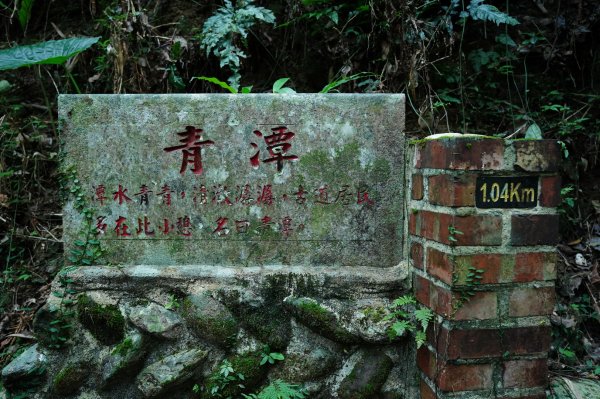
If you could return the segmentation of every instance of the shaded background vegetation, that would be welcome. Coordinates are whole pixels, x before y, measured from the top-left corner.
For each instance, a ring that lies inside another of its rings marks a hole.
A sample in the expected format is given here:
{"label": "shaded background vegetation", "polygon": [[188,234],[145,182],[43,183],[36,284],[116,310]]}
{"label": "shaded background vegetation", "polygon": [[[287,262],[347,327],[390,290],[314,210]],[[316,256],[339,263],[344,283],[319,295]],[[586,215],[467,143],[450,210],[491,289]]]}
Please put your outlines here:
{"label": "shaded background vegetation", "polygon": [[[563,165],[562,243],[559,247],[559,292],[562,296],[554,315],[554,372],[592,376],[600,374],[600,329],[598,255],[600,248],[600,178],[599,155],[600,133],[600,56],[600,4],[593,0],[533,0],[529,1],[433,0],[301,0],[234,2],[232,10],[256,6],[272,11],[275,23],[250,17],[247,31],[235,31],[241,20],[222,21],[223,46],[206,46],[207,38],[220,32],[202,30],[205,23],[225,2],[162,0],[1,0],[0,5],[1,48],[75,36],[101,36],[98,43],[63,66],[40,66],[0,72],[0,366],[10,360],[24,344],[32,342],[31,326],[33,315],[49,294],[49,282],[62,266],[61,217],[56,110],[56,93],[176,93],[223,92],[221,87],[193,77],[206,76],[226,81],[239,71],[239,86],[252,86],[252,92],[270,92],[274,81],[289,76],[287,85],[299,92],[318,92],[330,82],[342,83],[335,89],[344,92],[405,92],[408,98],[406,134],[417,137],[440,132],[454,131],[517,138],[541,136],[561,140],[565,159]],[[244,53],[237,66],[231,54]]]}

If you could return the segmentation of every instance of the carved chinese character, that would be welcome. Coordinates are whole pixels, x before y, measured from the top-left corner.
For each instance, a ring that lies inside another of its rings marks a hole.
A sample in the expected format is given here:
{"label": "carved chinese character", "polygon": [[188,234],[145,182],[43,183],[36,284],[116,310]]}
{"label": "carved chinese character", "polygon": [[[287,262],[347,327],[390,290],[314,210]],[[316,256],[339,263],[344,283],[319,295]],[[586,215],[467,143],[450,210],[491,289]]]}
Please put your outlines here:
{"label": "carved chinese character", "polygon": [[330,204],[328,194],[328,185],[324,185],[315,190],[316,201],[315,199],[316,204],[317,203],[324,204]]}
{"label": "carved chinese character", "polygon": [[104,205],[104,201],[107,200],[107,197],[105,197],[105,186],[101,184],[96,187],[95,188],[95,200],[99,202],[100,202],[100,206],[102,206]]}
{"label": "carved chinese character", "polygon": [[225,204],[230,206],[233,205],[233,204],[229,198],[229,196],[230,192],[227,190],[227,186],[219,185],[218,186],[214,186],[214,192],[212,200],[213,203],[221,204]]}
{"label": "carved chinese character", "polygon": [[293,194],[296,196],[296,202],[301,205],[305,203],[307,199],[306,199],[305,195],[307,194],[307,191],[305,191],[302,185],[300,185],[298,191]]}
{"label": "carved chinese character", "polygon": [[174,228],[174,227],[167,218],[165,218],[163,219],[163,223],[160,227],[159,225],[159,230],[162,231],[163,235],[166,235],[170,233]]}
{"label": "carved chinese character", "polygon": [[126,194],[128,190],[123,188],[121,184],[118,185],[118,189],[117,191],[113,193],[113,200],[118,201],[118,202],[120,206],[123,202],[123,201],[127,202],[131,202],[131,200]]}
{"label": "carved chinese character", "polygon": [[191,237],[192,234],[191,229],[191,219],[187,216],[182,217],[179,217],[176,224],[178,229],[178,233],[183,236],[186,237]]}
{"label": "carved chinese character", "polygon": [[165,184],[161,189],[161,191],[157,195],[162,196],[163,204],[169,206],[171,205],[172,193],[175,191],[171,190],[171,189],[169,185]]}
{"label": "carved chinese character", "polygon": [[106,218],[106,216],[100,216],[96,218],[97,223],[96,224],[96,229],[97,235],[103,235],[106,233],[107,225],[105,222]]}
{"label": "carved chinese character", "polygon": [[150,230],[150,223],[147,216],[144,216],[143,220],[140,218],[138,218],[138,227],[135,232],[139,235],[143,232],[146,236],[154,236],[155,234],[154,230]]}
{"label": "carved chinese character", "polygon": [[281,227],[281,231],[282,235],[286,238],[290,236],[290,235],[293,230],[291,226],[292,224],[292,220],[289,216],[285,216],[282,220]]}
{"label": "carved chinese character", "polygon": [[129,226],[125,223],[127,218],[120,216],[119,217],[116,221],[116,226],[114,230],[116,233],[117,237],[125,237],[130,236],[132,235],[128,232]]}
{"label": "carved chinese character", "polygon": [[213,234],[217,234],[219,236],[224,236],[228,235],[230,230],[226,227],[227,221],[228,223],[228,218],[220,217],[216,220],[217,225],[216,229],[213,232]]}
{"label": "carved chinese character", "polygon": [[199,204],[203,205],[207,203],[208,199],[208,191],[204,184],[199,187],[194,187],[193,196],[193,201],[195,207]]}
{"label": "carved chinese character", "polygon": [[140,201],[140,205],[146,205],[146,207],[149,203],[149,194],[152,193],[146,185],[142,185],[141,187],[140,185],[140,192],[133,195],[138,196],[139,196]]}
{"label": "carved chinese character", "polygon": [[250,223],[248,220],[235,220],[236,233],[243,234],[247,233],[248,229],[249,229]]}
{"label": "carved chinese character", "polygon": [[335,200],[334,199],[334,203],[339,203],[343,205],[348,205],[351,203],[353,195],[349,190],[350,186],[348,185],[343,185],[341,189],[339,190]]}
{"label": "carved chinese character", "polygon": [[180,141],[182,145],[175,146],[164,148],[164,152],[171,152],[181,150],[183,157],[180,172],[183,175],[189,163],[193,164],[192,172],[197,175],[201,175],[203,171],[201,152],[202,146],[214,145],[214,141],[210,140],[202,140],[202,129],[197,129],[193,126],[186,126],[186,131],[177,133],[177,135],[184,137]]}
{"label": "carved chinese character", "polygon": [[368,191],[366,190],[359,190],[361,189],[357,190],[357,204],[361,204],[365,203],[369,205],[373,205],[375,203],[369,197]]}
{"label": "carved chinese character", "polygon": [[250,205],[254,200],[251,194],[251,187],[248,183],[241,187],[239,186],[238,185],[238,189],[240,192],[239,196],[235,199],[236,203],[240,203],[244,205]]}
{"label": "carved chinese character", "polygon": [[[272,129],[272,134],[263,136],[263,133],[258,130],[252,132],[258,137],[264,138],[270,157],[262,160],[262,162],[267,163],[276,162],[276,168],[279,173],[283,169],[283,160],[293,161],[298,159],[298,156],[286,154],[292,145],[288,142],[295,136],[295,133],[288,131],[288,128],[284,126],[280,126]],[[260,151],[257,144],[252,142],[250,145],[258,151],[250,159],[250,163],[254,168],[258,168],[260,161],[259,159]]]}
{"label": "carved chinese character", "polygon": [[258,197],[256,201],[257,204],[273,205],[273,198],[272,187],[269,183],[268,185],[263,185],[262,188],[259,188]]}

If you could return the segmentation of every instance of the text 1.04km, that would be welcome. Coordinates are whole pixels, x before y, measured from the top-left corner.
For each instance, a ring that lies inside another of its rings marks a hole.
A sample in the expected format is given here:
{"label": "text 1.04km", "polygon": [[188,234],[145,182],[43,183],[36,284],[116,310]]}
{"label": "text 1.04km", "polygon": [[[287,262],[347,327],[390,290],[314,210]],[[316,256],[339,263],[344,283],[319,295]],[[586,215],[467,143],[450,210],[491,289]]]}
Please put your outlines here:
{"label": "text 1.04km", "polygon": [[476,199],[476,206],[479,208],[532,208],[537,205],[538,193],[538,177],[528,177],[512,176],[508,177],[488,176],[481,176],[477,178],[475,195]]}

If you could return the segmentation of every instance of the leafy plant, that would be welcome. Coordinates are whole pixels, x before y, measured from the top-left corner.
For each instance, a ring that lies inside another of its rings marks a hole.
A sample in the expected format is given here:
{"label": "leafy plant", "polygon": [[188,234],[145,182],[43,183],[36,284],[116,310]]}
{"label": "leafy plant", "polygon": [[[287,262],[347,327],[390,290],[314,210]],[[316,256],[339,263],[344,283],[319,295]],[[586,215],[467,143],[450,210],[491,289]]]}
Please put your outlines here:
{"label": "leafy plant", "polygon": [[393,339],[404,334],[406,331],[414,333],[417,346],[418,349],[426,342],[426,331],[429,324],[433,318],[433,313],[429,308],[422,306],[417,306],[416,300],[413,296],[405,295],[395,300],[392,304],[392,313],[385,317],[384,320],[395,320],[388,332],[389,339]]}
{"label": "leafy plant", "polygon": [[263,7],[255,6],[252,0],[239,0],[235,7],[230,0],[225,0],[225,5],[221,7],[210,17],[204,22],[201,39],[201,47],[206,50],[207,57],[210,53],[219,58],[221,67],[228,67],[233,74],[228,80],[230,86],[236,90],[239,90],[241,59],[248,57],[242,48],[252,27],[261,21],[270,24],[275,24],[275,16],[273,12]]}
{"label": "leafy plant", "polygon": [[199,77],[194,77],[193,79],[201,80],[209,82],[217,85],[233,94],[237,94],[239,93],[243,94],[247,94],[251,92],[252,88],[252,86],[247,86],[242,88],[240,92],[238,89],[231,86],[227,83],[222,81],[215,77],[211,77],[201,76]]}
{"label": "leafy plant", "polygon": [[[514,18],[505,13],[501,12],[497,7],[489,4],[484,4],[484,0],[471,0],[470,4],[467,6],[467,10],[462,12],[460,16],[463,18],[469,16],[474,20],[489,21],[494,23],[497,25],[503,24],[512,25],[517,25],[519,22]],[[452,4],[458,4],[460,0],[453,0]]]}
{"label": "leafy plant", "polygon": [[287,82],[288,82],[290,78],[281,78],[277,80],[276,80],[273,85],[272,92],[278,94],[293,94],[297,92],[291,88],[287,87],[284,87]]}
{"label": "leafy plant", "polygon": [[18,46],[0,51],[0,70],[16,69],[21,67],[42,64],[63,64],[70,58],[87,49],[98,41],[101,37],[79,37],[60,40],[52,40],[32,45]]}
{"label": "leafy plant", "polygon": [[257,394],[242,395],[244,399],[303,399],[307,397],[305,391],[297,385],[293,385],[279,379],[272,382]]}
{"label": "leafy plant", "polygon": [[261,366],[267,363],[271,364],[275,364],[276,361],[283,361],[284,359],[284,355],[280,353],[276,352],[270,352],[270,350],[269,346],[265,346],[263,349],[262,358],[260,362]]}
{"label": "leafy plant", "polygon": [[220,365],[218,374],[217,374],[208,381],[209,383],[207,386],[203,387],[197,384],[194,385],[193,390],[196,393],[207,392],[211,398],[223,398],[228,399],[233,397],[224,393],[232,386],[236,386],[241,389],[245,388],[243,383],[245,379],[244,375],[235,371],[231,362],[225,359]]}

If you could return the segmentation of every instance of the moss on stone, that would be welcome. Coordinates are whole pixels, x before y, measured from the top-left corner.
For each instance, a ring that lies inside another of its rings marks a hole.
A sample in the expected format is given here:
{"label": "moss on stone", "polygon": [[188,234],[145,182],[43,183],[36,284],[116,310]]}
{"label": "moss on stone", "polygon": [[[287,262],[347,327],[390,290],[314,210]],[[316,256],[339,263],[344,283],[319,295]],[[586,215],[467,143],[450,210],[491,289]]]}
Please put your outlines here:
{"label": "moss on stone", "polygon": [[125,319],[116,305],[101,305],[95,302],[87,295],[83,295],[79,297],[77,306],[79,322],[100,342],[105,345],[113,345],[123,340],[124,334]]}
{"label": "moss on stone", "polygon": [[125,356],[133,347],[133,341],[131,337],[127,337],[113,349],[111,353],[112,355],[116,355]]}
{"label": "moss on stone", "polygon": [[[230,347],[234,345],[239,328],[237,320],[233,316],[223,305],[218,306],[203,305],[193,300],[188,297],[182,301],[181,314],[193,330],[199,337],[204,338],[226,347]],[[209,299],[217,304],[216,300]],[[219,310],[220,306],[224,307]]]}
{"label": "moss on stone", "polygon": [[57,374],[54,378],[52,384],[52,388],[54,392],[60,395],[70,395],[78,391],[83,383],[88,372],[82,364],[71,364],[66,366],[61,370]]}
{"label": "moss on stone", "polygon": [[[219,397],[228,398],[228,397],[235,398],[241,397],[241,393],[249,393],[253,391],[253,388],[260,386],[264,379],[268,370],[267,366],[260,366],[260,361],[262,357],[262,353],[257,351],[231,356],[226,359],[231,365],[234,371],[236,378],[240,373],[243,377],[243,380],[234,379],[231,383],[225,384],[222,383],[223,379],[219,372],[219,367],[206,379],[205,390],[202,396],[203,399],[215,398],[216,396],[209,394],[214,387],[219,386]],[[243,384],[243,389],[238,385]]]}
{"label": "moss on stone", "polygon": [[345,399],[374,399],[380,397],[381,388],[385,382],[393,366],[392,360],[386,355],[374,350],[370,350],[365,352],[351,372],[341,383],[338,393],[340,398]]}
{"label": "moss on stone", "polygon": [[335,341],[343,343],[357,343],[358,339],[345,330],[338,326],[338,321],[334,313],[320,305],[317,301],[309,298],[297,298],[286,301],[291,310],[300,322],[304,324],[314,331]]}

